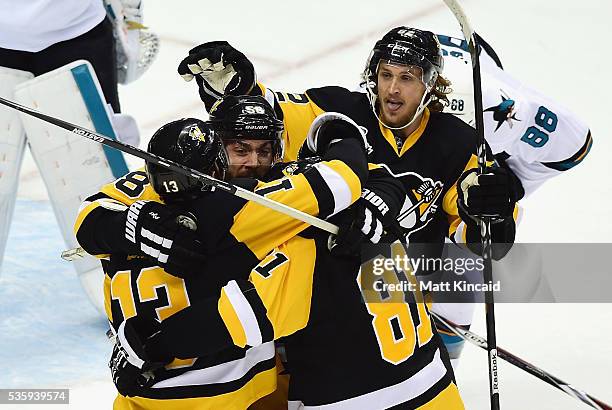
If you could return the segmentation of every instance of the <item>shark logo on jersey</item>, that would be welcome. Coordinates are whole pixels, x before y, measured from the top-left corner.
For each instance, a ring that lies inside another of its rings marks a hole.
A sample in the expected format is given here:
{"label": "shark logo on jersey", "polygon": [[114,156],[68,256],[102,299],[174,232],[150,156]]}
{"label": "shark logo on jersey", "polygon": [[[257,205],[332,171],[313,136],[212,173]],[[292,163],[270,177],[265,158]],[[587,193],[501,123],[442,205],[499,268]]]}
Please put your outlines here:
{"label": "shark logo on jersey", "polygon": [[498,122],[495,131],[499,129],[504,122],[507,122],[510,128],[512,128],[513,124],[512,120],[517,121],[522,121],[516,117],[515,106],[515,101],[509,98],[503,90],[500,90],[502,94],[501,96],[502,102],[496,106],[490,107],[484,110],[484,112],[493,112],[493,119]]}
{"label": "shark logo on jersey", "polygon": [[407,236],[423,228],[432,220],[434,215],[438,208],[437,202],[440,197],[443,190],[443,183],[439,181],[435,181],[430,178],[425,178],[414,172],[395,173],[384,164],[380,164],[386,169],[395,177],[400,179],[406,189],[407,194],[397,219]]}

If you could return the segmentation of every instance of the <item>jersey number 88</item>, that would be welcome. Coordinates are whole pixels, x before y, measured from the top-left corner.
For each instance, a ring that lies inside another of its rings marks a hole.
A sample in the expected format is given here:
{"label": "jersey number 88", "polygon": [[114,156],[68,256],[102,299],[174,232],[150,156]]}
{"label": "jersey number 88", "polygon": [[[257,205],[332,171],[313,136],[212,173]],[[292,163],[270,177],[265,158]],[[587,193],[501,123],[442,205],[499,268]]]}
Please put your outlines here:
{"label": "jersey number 88", "polygon": [[[534,120],[535,120],[536,125],[551,133],[555,131],[558,123],[558,119],[557,115],[543,106],[540,106]],[[521,138],[521,140],[535,148],[539,148],[545,145],[549,139],[549,135],[536,126],[530,126]]]}

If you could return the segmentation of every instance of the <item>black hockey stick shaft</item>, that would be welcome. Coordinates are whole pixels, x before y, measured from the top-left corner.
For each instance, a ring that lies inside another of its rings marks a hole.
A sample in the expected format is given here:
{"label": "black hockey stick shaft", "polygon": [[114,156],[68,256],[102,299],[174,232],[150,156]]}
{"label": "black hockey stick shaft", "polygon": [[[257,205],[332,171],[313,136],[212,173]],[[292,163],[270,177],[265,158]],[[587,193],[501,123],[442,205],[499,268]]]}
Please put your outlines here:
{"label": "black hockey stick shaft", "polygon": [[219,180],[203,173],[169,160],[87,129],[68,122],[42,113],[33,109],[0,97],[0,104],[7,106],[64,129],[80,136],[113,148],[166,168],[178,173],[191,177],[200,181],[204,184],[247,200],[252,201],[317,227],[333,234],[337,233],[338,229],[335,225],[293,208],[227,182]]}
{"label": "black hockey stick shaft", "polygon": [[[569,384],[536,366],[524,360],[502,348],[498,347],[498,357],[536,377],[554,387],[596,409],[605,410],[612,410],[611,406],[599,400],[579,389]],[[487,343],[486,339],[468,330],[464,329],[451,321],[439,315],[434,312],[430,312],[435,321],[451,331],[464,340],[469,342],[487,351]]]}
{"label": "black hockey stick shaft", "polygon": [[[487,148],[484,131],[481,78],[478,46],[475,34],[464,11],[456,0],[443,0],[453,13],[460,25],[465,38],[468,42],[472,65],[476,129],[478,140],[477,154],[478,158],[478,171],[481,175],[486,172],[486,162]],[[494,303],[493,290],[489,287],[485,292],[485,306],[487,341],[490,395],[490,409],[495,410],[500,410],[499,397],[499,377],[497,361],[497,348],[495,324]],[[485,284],[492,283],[493,279],[492,269],[491,230],[491,218],[487,216],[481,216],[480,221],[483,255],[483,278]]]}

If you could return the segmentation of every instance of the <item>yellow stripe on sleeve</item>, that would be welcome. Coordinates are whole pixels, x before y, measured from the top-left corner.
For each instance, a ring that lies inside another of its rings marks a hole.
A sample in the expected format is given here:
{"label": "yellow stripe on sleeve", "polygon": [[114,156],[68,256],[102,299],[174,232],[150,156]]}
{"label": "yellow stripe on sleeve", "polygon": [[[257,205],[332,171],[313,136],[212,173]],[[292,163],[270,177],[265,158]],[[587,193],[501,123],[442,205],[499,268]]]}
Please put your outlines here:
{"label": "yellow stripe on sleeve", "polygon": [[348,186],[351,192],[351,203],[355,201],[360,197],[361,193],[361,183],[359,179],[352,169],[343,162],[338,160],[334,160],[330,161],[322,162],[339,174]]}
{"label": "yellow stripe on sleeve", "polygon": [[95,201],[89,204],[79,211],[74,226],[73,231],[75,235],[77,234],[85,218],[95,209],[101,205]]}
{"label": "yellow stripe on sleeve", "polygon": [[[273,368],[258,373],[241,388],[221,394],[204,397],[187,397],[176,399],[153,399],[135,396],[133,397],[128,397],[117,395],[113,405],[113,410],[134,410],[153,409],[176,410],[213,409],[246,409],[253,403],[259,399],[275,391],[277,384],[277,369]],[[188,392],[189,386],[183,386]],[[194,392],[191,392],[193,396],[198,395]]]}
{"label": "yellow stripe on sleeve", "polygon": [[221,295],[218,302],[218,310],[220,315],[226,326],[235,345],[241,347],[245,347],[247,342],[246,333],[231,302],[223,288],[221,291]]}
{"label": "yellow stripe on sleeve", "polygon": [[105,312],[110,322],[113,322],[113,319],[111,305],[111,279],[106,273],[104,276],[104,281],[103,285],[104,289],[104,306]]}
{"label": "yellow stripe on sleeve", "polygon": [[427,403],[417,408],[417,410],[464,410],[465,407],[456,385],[452,381],[451,383]]}
{"label": "yellow stripe on sleeve", "polygon": [[[456,180],[448,190],[443,198],[443,208],[446,213],[451,216],[458,216],[457,199],[458,199],[457,184]],[[474,168],[478,168],[478,157],[474,154],[472,154],[464,169],[462,173],[470,169]]]}

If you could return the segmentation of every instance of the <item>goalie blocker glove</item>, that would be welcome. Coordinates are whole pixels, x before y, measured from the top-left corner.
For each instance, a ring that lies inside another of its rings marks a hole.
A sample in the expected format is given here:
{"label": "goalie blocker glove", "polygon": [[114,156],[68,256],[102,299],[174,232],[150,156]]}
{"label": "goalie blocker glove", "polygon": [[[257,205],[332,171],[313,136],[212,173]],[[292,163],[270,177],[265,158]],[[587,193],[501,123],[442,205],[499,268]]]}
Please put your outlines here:
{"label": "goalie blocker glove", "polygon": [[469,169],[462,174],[457,183],[458,199],[458,211],[461,218],[466,225],[466,242],[468,247],[478,255],[482,255],[482,242],[479,221],[482,216],[491,217],[491,229],[492,255],[494,259],[499,260],[509,251],[514,241],[516,228],[513,216],[516,202],[523,197],[524,191],[519,179],[509,170],[503,167],[488,167],[485,174],[478,174],[478,169]]}
{"label": "goalie blocker glove", "polygon": [[165,354],[160,351],[159,343],[153,342],[154,338],[160,331],[160,322],[154,319],[135,316],[121,323],[116,333],[115,343],[109,364],[113,381],[120,394],[128,397],[137,395],[141,388],[150,386],[154,384],[153,372],[171,362],[172,358],[165,358]]}
{"label": "goalie blocker glove", "polygon": [[173,207],[152,201],[137,201],[131,205],[127,211],[125,222],[125,238],[137,248],[138,252],[144,254],[158,262],[159,266],[172,275],[183,278],[196,274],[206,260],[202,254],[202,246],[196,238],[195,232],[197,228],[195,217],[185,212],[180,212]]}
{"label": "goalie blocker glove", "polygon": [[178,72],[185,81],[191,81],[194,77],[198,85],[200,98],[204,103],[208,112],[216,101],[226,95],[248,95],[256,84],[256,74],[253,65],[246,56],[234,48],[227,41],[214,41],[199,45],[189,51],[189,55],[182,60],[178,67]]}

